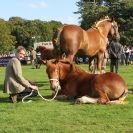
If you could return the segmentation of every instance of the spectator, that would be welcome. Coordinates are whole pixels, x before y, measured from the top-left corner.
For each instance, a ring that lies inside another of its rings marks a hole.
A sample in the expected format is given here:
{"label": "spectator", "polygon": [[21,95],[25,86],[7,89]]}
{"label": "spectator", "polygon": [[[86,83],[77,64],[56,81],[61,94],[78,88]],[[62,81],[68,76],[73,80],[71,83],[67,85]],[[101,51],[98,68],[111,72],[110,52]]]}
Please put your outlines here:
{"label": "spectator", "polygon": [[33,69],[37,68],[36,67],[36,52],[32,46],[30,49],[30,55],[32,66]]}
{"label": "spectator", "polygon": [[4,84],[4,88],[3,92],[6,93],[8,93],[10,95],[10,99],[11,99],[13,103],[17,102],[18,99],[22,99],[25,96],[31,93],[31,91],[33,91],[32,96],[36,96],[37,94],[37,88],[38,90],[37,86],[33,85],[27,80],[22,76],[22,70],[20,60],[21,62],[22,58],[23,60],[26,53],[25,48],[21,46],[19,46],[16,51],[15,55],[16,56],[12,58],[7,65],[5,76]]}
{"label": "spectator", "polygon": [[125,55],[124,46],[121,46],[121,56],[120,61],[121,65],[124,65],[125,63]]}
{"label": "spectator", "polygon": [[131,47],[130,50],[130,59],[129,59],[131,64],[133,64],[133,47]]}
{"label": "spectator", "polygon": [[[113,39],[111,43],[109,45],[109,50],[110,64],[110,72],[114,72],[118,73],[118,69],[119,61],[121,53],[121,44],[119,43],[119,39],[117,38],[115,39]],[[115,68],[115,72],[114,70]]]}
{"label": "spectator", "polygon": [[128,46],[125,46],[125,64],[128,65],[129,65],[129,60],[130,54],[130,50]]}

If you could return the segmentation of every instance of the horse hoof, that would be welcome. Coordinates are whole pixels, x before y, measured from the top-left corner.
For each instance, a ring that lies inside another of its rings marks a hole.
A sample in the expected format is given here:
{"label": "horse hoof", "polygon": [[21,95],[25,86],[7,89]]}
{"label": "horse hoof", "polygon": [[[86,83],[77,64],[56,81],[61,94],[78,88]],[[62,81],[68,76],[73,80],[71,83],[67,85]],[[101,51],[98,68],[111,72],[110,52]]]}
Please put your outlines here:
{"label": "horse hoof", "polygon": [[81,99],[79,98],[77,98],[75,102],[75,104],[81,104]]}

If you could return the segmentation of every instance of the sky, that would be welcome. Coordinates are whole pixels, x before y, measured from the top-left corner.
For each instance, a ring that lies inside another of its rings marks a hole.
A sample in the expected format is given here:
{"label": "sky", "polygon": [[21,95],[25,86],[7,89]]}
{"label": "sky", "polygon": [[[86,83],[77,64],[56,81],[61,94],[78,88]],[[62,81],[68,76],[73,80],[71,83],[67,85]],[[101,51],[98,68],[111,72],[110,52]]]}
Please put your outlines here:
{"label": "sky", "polygon": [[79,19],[80,15],[78,14],[74,14],[74,12],[78,11],[78,7],[76,6],[76,2],[80,0],[0,0],[0,18],[7,20],[11,17],[20,17],[24,19],[30,20],[39,19],[45,21],[49,21],[53,20],[62,22],[63,23],[72,24],[76,24],[78,25],[80,20]]}

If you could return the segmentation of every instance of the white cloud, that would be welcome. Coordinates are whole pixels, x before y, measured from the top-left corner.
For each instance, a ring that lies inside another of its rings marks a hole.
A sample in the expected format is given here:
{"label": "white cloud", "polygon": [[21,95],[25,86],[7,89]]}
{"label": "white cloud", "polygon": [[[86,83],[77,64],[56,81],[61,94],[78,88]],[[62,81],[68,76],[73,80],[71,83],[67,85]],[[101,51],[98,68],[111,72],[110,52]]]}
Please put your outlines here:
{"label": "white cloud", "polygon": [[66,24],[74,24],[78,25],[78,21],[75,17],[69,16],[65,18],[61,18],[61,22],[65,23]]}
{"label": "white cloud", "polygon": [[42,1],[35,3],[31,3],[30,6],[32,8],[46,8],[47,6],[47,4],[43,1]]}

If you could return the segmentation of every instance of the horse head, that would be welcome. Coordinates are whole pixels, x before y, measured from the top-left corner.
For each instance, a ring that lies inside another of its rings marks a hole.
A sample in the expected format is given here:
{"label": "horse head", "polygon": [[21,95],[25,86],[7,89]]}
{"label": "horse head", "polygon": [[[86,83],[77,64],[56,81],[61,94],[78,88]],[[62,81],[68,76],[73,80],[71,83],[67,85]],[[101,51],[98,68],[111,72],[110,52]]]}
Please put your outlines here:
{"label": "horse head", "polygon": [[53,91],[57,91],[57,89],[61,88],[60,85],[60,81],[61,81],[67,78],[67,74],[68,76],[69,74],[72,70],[73,64],[71,64],[68,60],[64,60],[50,59],[52,60],[48,60],[46,63],[46,71],[50,82],[51,88]]}
{"label": "horse head", "polygon": [[112,26],[110,32],[111,36],[114,38],[120,39],[120,34],[119,34],[117,22],[113,19],[112,20]]}
{"label": "horse head", "polygon": [[47,48],[44,46],[37,46],[36,51],[37,52],[41,52]]}
{"label": "horse head", "polygon": [[110,18],[107,16],[105,16],[105,17],[101,19],[97,22],[96,22],[95,26],[99,31],[102,36],[107,37],[109,33],[113,38],[120,38],[120,35],[119,35],[117,22],[112,18]]}

